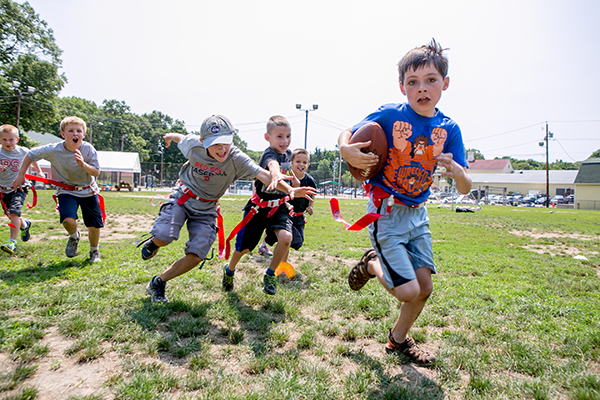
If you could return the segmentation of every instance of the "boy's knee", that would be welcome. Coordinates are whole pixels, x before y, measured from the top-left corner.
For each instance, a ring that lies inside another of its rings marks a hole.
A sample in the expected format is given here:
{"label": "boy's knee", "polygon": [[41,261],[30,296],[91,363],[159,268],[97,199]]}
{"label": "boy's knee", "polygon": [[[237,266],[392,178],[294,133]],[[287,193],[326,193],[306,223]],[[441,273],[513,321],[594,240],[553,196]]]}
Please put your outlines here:
{"label": "boy's knee", "polygon": [[188,253],[187,252],[186,257],[190,263],[192,263],[195,265],[199,264],[202,260],[203,259],[196,254],[194,253]]}
{"label": "boy's knee", "polygon": [[279,243],[285,246],[289,247],[291,244],[293,237],[292,233],[288,231],[284,230],[280,230],[277,234],[278,242]]}

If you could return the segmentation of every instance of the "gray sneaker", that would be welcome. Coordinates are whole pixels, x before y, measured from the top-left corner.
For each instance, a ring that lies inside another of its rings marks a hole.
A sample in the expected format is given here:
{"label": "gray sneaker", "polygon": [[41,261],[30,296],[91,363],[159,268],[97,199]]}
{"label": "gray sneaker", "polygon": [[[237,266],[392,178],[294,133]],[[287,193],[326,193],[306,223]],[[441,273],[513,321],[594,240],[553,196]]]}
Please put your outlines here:
{"label": "gray sneaker", "polygon": [[99,250],[94,250],[89,252],[89,259],[91,263],[98,262],[102,261],[101,260],[100,254]]}
{"label": "gray sneaker", "polygon": [[80,234],[77,239],[73,239],[73,238],[69,236],[65,251],[66,256],[70,258],[75,257],[77,254],[78,245],[80,238]]}
{"label": "gray sneaker", "polygon": [[264,286],[263,290],[266,294],[271,295],[275,295],[277,290],[276,279],[277,278],[273,275],[264,274]]}
{"label": "gray sneaker", "polygon": [[147,286],[146,289],[147,293],[151,296],[151,302],[169,302],[165,294],[166,283],[162,281],[158,275],[154,276]]}

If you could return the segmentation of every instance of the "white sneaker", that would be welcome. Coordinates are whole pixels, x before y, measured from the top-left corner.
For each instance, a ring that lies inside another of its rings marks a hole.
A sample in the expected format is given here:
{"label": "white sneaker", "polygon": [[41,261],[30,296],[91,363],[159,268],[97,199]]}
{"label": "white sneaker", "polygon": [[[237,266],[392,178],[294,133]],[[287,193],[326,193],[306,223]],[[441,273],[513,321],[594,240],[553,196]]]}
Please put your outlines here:
{"label": "white sneaker", "polygon": [[263,256],[268,257],[272,257],[273,254],[266,245],[265,245],[263,241],[259,246],[258,249],[258,253]]}

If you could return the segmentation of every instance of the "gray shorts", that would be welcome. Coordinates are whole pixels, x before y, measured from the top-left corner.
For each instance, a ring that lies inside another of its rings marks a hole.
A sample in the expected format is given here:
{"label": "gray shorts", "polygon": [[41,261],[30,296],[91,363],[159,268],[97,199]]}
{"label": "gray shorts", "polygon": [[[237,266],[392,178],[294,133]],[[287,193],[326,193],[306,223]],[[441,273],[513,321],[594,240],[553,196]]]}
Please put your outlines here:
{"label": "gray shorts", "polygon": [[213,214],[204,212],[202,213],[192,211],[183,206],[177,204],[177,198],[171,195],[166,203],[162,205],[158,216],[154,223],[151,232],[152,236],[162,241],[170,243],[174,240],[178,240],[180,231],[186,222],[189,236],[189,240],[186,243],[185,254],[194,253],[204,261],[216,238],[217,232],[216,220]]}
{"label": "gray shorts", "polygon": [[[429,228],[429,221],[426,207],[418,208],[412,208],[397,204],[393,204],[389,216],[380,218],[369,226],[369,230],[371,242],[375,249],[380,261],[385,279],[389,288],[397,287],[416,278],[415,270],[422,267],[430,268],[432,273],[436,273],[433,257],[431,234]],[[386,215],[387,202],[383,200],[379,210],[370,199],[367,206],[367,212],[375,212]]]}

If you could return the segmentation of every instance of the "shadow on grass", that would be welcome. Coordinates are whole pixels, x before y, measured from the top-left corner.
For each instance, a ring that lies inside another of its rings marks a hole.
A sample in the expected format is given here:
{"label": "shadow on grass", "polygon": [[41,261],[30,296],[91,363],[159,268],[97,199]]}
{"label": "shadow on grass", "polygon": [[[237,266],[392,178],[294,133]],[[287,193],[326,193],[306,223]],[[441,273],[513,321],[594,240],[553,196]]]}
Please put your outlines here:
{"label": "shadow on grass", "polygon": [[28,282],[32,283],[36,283],[52,279],[58,276],[61,276],[65,270],[73,268],[84,268],[90,265],[89,258],[84,260],[67,259],[65,260],[45,265],[41,262],[36,265],[12,271],[0,271],[0,280],[13,284],[18,283],[24,283]]}
{"label": "shadow on grass", "polygon": [[[392,375],[386,372],[381,362],[361,352],[350,352],[345,356],[360,365],[364,368],[375,373],[378,378],[379,384],[376,389],[371,389],[367,395],[367,399],[377,399],[386,398],[413,400],[441,400],[445,398],[445,394],[439,385],[422,374],[410,364],[403,364],[401,367],[404,374]],[[356,384],[360,384],[360,374],[358,373],[354,380]]]}

